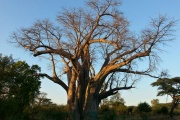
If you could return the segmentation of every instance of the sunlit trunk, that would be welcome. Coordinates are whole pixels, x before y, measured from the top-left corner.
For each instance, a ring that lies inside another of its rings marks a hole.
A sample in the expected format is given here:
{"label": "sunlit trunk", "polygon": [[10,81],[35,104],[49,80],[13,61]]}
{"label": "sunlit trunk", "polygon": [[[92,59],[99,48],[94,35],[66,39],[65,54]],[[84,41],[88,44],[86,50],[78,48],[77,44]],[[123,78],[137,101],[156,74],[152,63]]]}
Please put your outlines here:
{"label": "sunlit trunk", "polygon": [[82,93],[80,97],[82,98],[77,98],[80,96],[75,96],[77,97],[73,100],[71,100],[72,96],[69,91],[68,99],[69,98],[67,102],[69,110],[70,115],[69,119],[74,120],[96,120],[97,118],[98,111],[99,101],[98,97],[95,97],[94,95],[94,91],[96,90],[92,89],[87,89],[87,91],[83,95],[82,97]]}
{"label": "sunlit trunk", "polygon": [[86,105],[85,110],[84,108],[82,112],[78,111],[83,108],[79,108],[78,104],[72,104],[72,103],[68,105],[69,109],[69,119],[74,120],[87,120],[92,119],[90,120],[95,120],[97,119],[98,109],[99,104],[98,100],[94,99],[95,100],[89,99]]}
{"label": "sunlit trunk", "polygon": [[94,98],[94,96],[93,95],[89,95],[89,97],[87,101],[85,109],[83,110],[83,114],[82,118],[84,118],[81,120],[87,120],[91,119],[92,120],[96,120],[97,119],[98,109],[99,103],[98,99]]}

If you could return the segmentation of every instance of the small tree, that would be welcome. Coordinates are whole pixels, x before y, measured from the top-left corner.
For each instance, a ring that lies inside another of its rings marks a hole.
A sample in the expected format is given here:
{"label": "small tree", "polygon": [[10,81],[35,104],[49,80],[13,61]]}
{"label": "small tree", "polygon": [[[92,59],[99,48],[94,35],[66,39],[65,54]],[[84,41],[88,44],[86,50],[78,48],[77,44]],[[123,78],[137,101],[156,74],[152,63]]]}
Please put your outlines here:
{"label": "small tree", "polygon": [[154,99],[151,101],[152,107],[153,107],[159,104],[159,99]]}
{"label": "small tree", "polygon": [[23,110],[33,102],[35,97],[39,94],[40,82],[40,77],[38,76],[34,76],[34,74],[37,74],[40,69],[37,65],[34,65],[30,66],[26,63],[22,61],[13,61],[15,60],[11,57],[13,56],[5,56],[3,57],[0,53],[0,107],[1,105],[0,112],[0,119],[9,119],[7,118],[11,119],[11,117],[17,117],[17,115],[21,115],[17,118],[19,118],[23,116]]}
{"label": "small tree", "polygon": [[124,106],[125,102],[124,99],[121,97],[119,92],[114,95],[110,97],[110,104],[113,106],[117,106],[121,104],[123,104]]}
{"label": "small tree", "polygon": [[171,96],[172,100],[172,103],[170,111],[170,117],[173,117],[173,112],[175,108],[179,105],[180,101],[180,77],[176,77],[172,78],[161,78],[159,79],[155,82],[150,85],[154,86],[158,86],[158,91],[159,89],[157,96],[167,95]]}
{"label": "small tree", "polygon": [[40,106],[44,106],[42,105],[48,106],[53,104],[51,101],[51,99],[47,98],[47,93],[43,92],[41,92],[35,99],[35,103],[34,101],[35,105]]}
{"label": "small tree", "polygon": [[114,95],[110,97],[109,101],[111,109],[115,111],[117,115],[118,114],[124,114],[126,111],[126,106],[124,105],[125,103],[124,99],[121,97],[119,92]]}

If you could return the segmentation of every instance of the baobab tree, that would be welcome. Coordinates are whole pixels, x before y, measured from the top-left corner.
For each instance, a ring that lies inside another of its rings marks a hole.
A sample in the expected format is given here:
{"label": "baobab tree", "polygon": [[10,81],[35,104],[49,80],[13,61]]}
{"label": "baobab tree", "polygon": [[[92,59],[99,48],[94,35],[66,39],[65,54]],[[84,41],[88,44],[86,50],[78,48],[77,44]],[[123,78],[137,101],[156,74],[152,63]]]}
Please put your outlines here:
{"label": "baobab tree", "polygon": [[[89,0],[86,4],[86,8],[63,9],[57,16],[57,22],[53,24],[53,23],[46,19],[41,21],[37,21],[35,24],[28,28],[21,28],[12,35],[13,39],[17,44],[33,53],[34,57],[42,56],[52,63],[52,75],[45,73],[38,74],[39,76],[43,76],[60,85],[67,93],[67,104],[71,112],[75,114],[74,119],[85,119],[89,117],[97,117],[98,107],[101,100],[115,94],[120,90],[125,90],[133,88],[138,75],[145,75],[153,77],[152,72],[156,67],[159,57],[156,53],[160,50],[160,46],[171,40],[170,36],[174,25],[175,21],[162,16],[156,19],[152,19],[149,27],[144,29],[137,35],[132,33],[129,29],[129,23],[118,8],[121,3],[117,0]],[[142,60],[146,60],[147,68],[140,70],[137,66]]]}

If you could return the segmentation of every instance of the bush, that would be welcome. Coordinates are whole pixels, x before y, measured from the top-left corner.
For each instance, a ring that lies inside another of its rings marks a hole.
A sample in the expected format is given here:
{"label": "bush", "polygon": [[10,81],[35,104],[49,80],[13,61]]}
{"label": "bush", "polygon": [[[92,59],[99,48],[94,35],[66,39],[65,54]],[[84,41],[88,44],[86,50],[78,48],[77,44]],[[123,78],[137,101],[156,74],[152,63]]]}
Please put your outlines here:
{"label": "bush", "polygon": [[99,109],[99,112],[102,113],[106,112],[110,110],[109,105],[101,105]]}
{"label": "bush", "polygon": [[168,108],[166,106],[162,106],[160,110],[160,113],[165,114],[169,113],[168,112]]}
{"label": "bush", "polygon": [[127,111],[127,107],[125,105],[121,104],[117,106],[113,106],[112,109],[115,110],[116,114],[125,114]]}
{"label": "bush", "polygon": [[25,111],[28,116],[33,120],[58,120],[60,119],[65,120],[68,116],[70,114],[68,114],[66,106],[64,106],[60,105],[62,106],[52,105],[50,106],[38,106],[30,107]]}
{"label": "bush", "polygon": [[168,112],[168,107],[166,106],[158,105],[156,106],[155,106],[152,108],[153,112],[160,114],[167,114]]}
{"label": "bush", "polygon": [[100,119],[105,120],[114,120],[116,118],[116,114],[114,110],[109,110],[111,111],[108,111],[104,113],[102,118]]}
{"label": "bush", "polygon": [[111,120],[115,119],[116,114],[114,109],[110,108],[109,105],[101,105],[99,109],[100,115],[101,113],[100,120],[102,119],[103,120]]}
{"label": "bush", "polygon": [[151,107],[148,103],[144,102],[145,103],[139,103],[137,107],[137,110],[140,112],[150,112],[151,111]]}
{"label": "bush", "polygon": [[127,110],[127,114],[131,115],[131,114],[135,113],[137,108],[134,106],[129,106],[125,109]]}

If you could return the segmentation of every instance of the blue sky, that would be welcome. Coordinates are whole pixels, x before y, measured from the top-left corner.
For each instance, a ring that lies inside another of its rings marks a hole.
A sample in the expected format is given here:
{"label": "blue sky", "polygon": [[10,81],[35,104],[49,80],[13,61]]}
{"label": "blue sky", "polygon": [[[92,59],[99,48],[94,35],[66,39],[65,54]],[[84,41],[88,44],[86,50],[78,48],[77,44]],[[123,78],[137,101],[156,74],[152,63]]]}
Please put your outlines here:
{"label": "blue sky", "polygon": [[[37,58],[32,57],[32,55],[28,52],[14,46],[13,44],[9,44],[8,41],[12,32],[22,27],[27,27],[33,24],[37,20],[41,19],[48,18],[53,21],[56,19],[57,13],[61,11],[63,7],[69,8],[72,7],[85,7],[84,2],[86,0],[24,0],[0,0],[0,53],[5,54],[3,55],[8,55],[12,54],[15,59],[24,60],[31,65],[33,64],[37,64],[42,67],[42,71],[48,72],[48,68],[45,61]],[[156,17],[160,14],[162,15],[166,15],[171,18],[178,20],[180,20],[180,13],[179,15],[180,7],[180,0],[122,0],[122,4],[119,8],[124,14],[126,18],[130,21],[131,29],[133,31],[136,33],[140,30],[147,26],[148,26],[149,20]],[[140,102],[144,102],[145,101],[149,103],[152,99],[156,98],[160,99],[160,102],[166,102],[166,96],[162,97],[156,97],[157,92],[157,88],[150,87],[150,84],[156,80],[148,77],[144,77],[136,84],[136,88],[131,90],[125,91],[121,91],[122,96],[125,100],[127,105],[136,105]],[[170,43],[164,47],[165,52],[159,54],[162,60],[159,66],[159,69],[168,69],[171,77],[180,76],[180,63],[179,65],[180,57],[180,21],[177,24],[174,34],[175,41]],[[61,87],[45,79],[46,80],[42,80],[42,86],[41,91],[48,93],[48,97],[52,99],[52,101],[61,104],[66,104],[66,93],[61,88]],[[168,101],[171,101],[170,97],[168,97]]]}

